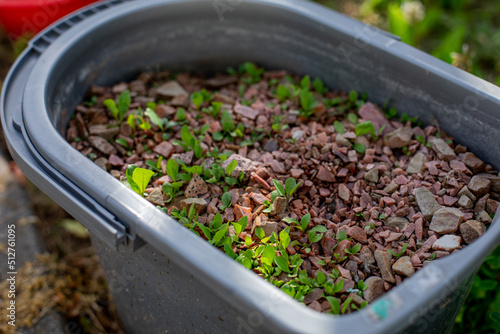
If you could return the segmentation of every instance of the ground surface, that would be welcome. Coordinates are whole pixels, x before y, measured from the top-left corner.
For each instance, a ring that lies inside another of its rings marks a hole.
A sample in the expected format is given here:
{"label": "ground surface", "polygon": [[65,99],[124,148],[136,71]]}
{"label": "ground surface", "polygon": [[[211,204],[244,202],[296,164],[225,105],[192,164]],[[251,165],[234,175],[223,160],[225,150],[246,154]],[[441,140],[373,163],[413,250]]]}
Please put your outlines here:
{"label": "ground surface", "polygon": [[[318,2],[331,6],[351,16],[362,19],[366,22],[385,28],[403,36],[403,40],[488,80],[500,84],[500,35],[498,27],[500,20],[500,5],[496,2],[483,2],[468,0],[452,1],[448,0],[424,1],[424,16],[421,15],[419,3],[410,1],[413,5],[402,6],[401,1],[387,0],[344,1],[318,0]],[[64,211],[38,190],[29,185],[14,165],[12,168],[14,177],[19,184],[31,194],[31,203],[38,219],[31,222],[29,226],[36,222],[50,255],[34,260],[35,266],[26,266],[23,270],[27,273],[25,283],[35,287],[37,282],[29,281],[29,277],[65,277],[57,296],[53,292],[56,288],[50,285],[38,286],[40,291],[45,291],[46,295],[39,295],[52,301],[54,308],[65,312],[67,329],[78,330],[85,333],[119,332],[117,323],[97,260],[84,231],[79,228]],[[500,297],[498,282],[500,278],[500,247],[485,262],[477,275],[470,294],[457,320],[453,333],[499,333]],[[0,85],[9,66],[14,58],[10,41],[0,37]],[[47,304],[40,306],[37,312],[31,312],[30,320],[34,321]],[[88,279],[98,283],[91,285],[95,290],[89,290]],[[416,20],[416,29],[410,29],[410,21]],[[401,19],[403,12],[411,15],[406,19]],[[41,273],[36,267],[49,268]],[[4,149],[3,140],[0,135],[0,146]],[[6,252],[3,247],[0,252]]]}

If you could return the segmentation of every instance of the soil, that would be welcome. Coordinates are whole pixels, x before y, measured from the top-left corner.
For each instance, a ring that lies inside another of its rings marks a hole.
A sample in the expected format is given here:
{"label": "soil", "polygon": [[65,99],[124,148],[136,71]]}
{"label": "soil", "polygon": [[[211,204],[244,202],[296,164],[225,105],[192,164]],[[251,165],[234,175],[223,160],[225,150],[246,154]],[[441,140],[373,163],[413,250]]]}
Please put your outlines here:
{"label": "soil", "polygon": [[[398,119],[393,110],[383,110],[355,92],[328,91],[320,82],[294,76],[284,71],[266,72],[247,62],[239,69],[209,77],[199,74],[161,72],[140,74],[137,80],[108,87],[93,86],[89,91],[85,102],[78,106],[67,132],[67,139],[74,147],[116,178],[127,184],[127,169],[132,172],[131,166],[150,169],[155,172],[145,191],[146,199],[263,277],[311,308],[320,312],[347,313],[364,307],[432,261],[456,252],[482,235],[495,214],[500,196],[500,176],[492,168],[435,126],[422,127],[418,121],[404,114]],[[116,120],[104,104],[107,99],[118,101],[124,91],[130,92],[131,102],[122,121]],[[285,185],[290,177],[299,185],[297,191],[288,197],[276,193],[278,184]],[[170,160],[176,160],[181,166],[179,179],[166,171]],[[192,150],[186,137],[183,128],[199,139],[199,145]],[[310,215],[310,219],[303,232],[297,222]],[[246,215],[247,227],[240,233],[238,222]],[[175,196],[168,195],[176,181],[179,188]],[[213,235],[227,227],[220,237],[225,246]],[[273,254],[264,254],[268,244],[273,246]],[[228,176],[227,165],[237,166]],[[231,203],[221,199],[227,191]],[[219,214],[226,226],[218,224]]]}

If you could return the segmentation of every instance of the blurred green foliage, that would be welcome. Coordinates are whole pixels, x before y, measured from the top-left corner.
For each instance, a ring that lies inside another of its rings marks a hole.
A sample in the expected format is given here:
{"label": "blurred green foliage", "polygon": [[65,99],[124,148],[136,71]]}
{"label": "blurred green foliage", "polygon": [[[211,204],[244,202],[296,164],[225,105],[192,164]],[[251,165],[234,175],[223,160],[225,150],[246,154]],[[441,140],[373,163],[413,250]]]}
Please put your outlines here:
{"label": "blurred green foliage", "polygon": [[500,1],[462,0],[354,0],[348,1],[326,0],[315,0],[318,2],[345,13],[351,16],[400,36],[404,42],[431,54],[440,59],[463,69],[500,86]]}
{"label": "blurred green foliage", "polygon": [[[400,36],[403,41],[433,55],[442,60],[452,64],[500,86],[500,1],[460,0],[423,0],[419,1],[409,0],[316,0],[316,1],[370,24]],[[458,316],[452,334],[500,333],[500,247],[498,247],[481,266],[475,278],[469,295]]]}

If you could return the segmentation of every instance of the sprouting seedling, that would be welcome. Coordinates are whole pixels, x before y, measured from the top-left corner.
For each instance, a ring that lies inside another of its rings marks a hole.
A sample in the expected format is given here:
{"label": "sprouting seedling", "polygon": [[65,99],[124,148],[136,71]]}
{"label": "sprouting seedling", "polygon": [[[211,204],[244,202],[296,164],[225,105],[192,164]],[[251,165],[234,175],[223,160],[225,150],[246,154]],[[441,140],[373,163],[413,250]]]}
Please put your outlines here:
{"label": "sprouting seedling", "polygon": [[327,92],[327,89],[324,84],[322,80],[318,77],[316,77],[312,84],[315,91],[320,94],[323,95]]}
{"label": "sprouting seedling", "polygon": [[167,174],[175,183],[178,179],[179,165],[174,159],[169,159],[167,162],[166,169]]}
{"label": "sprouting seedling", "polygon": [[159,127],[162,132],[164,131],[165,120],[160,118],[155,112],[154,110],[150,108],[146,108],[145,115],[148,116],[151,122]]}
{"label": "sprouting seedling", "polygon": [[308,90],[304,89],[302,89],[300,93],[300,98],[301,114],[304,116],[308,117],[312,115],[314,109],[318,104],[312,93]]}
{"label": "sprouting seedling", "polygon": [[360,251],[361,247],[360,243],[355,245],[345,250],[345,253],[349,254],[354,255]]}
{"label": "sprouting seedling", "polygon": [[223,140],[225,136],[227,138],[232,139],[238,137],[243,137],[244,126],[241,123],[236,126],[231,115],[227,110],[223,110],[221,114],[221,120],[222,132],[217,131],[213,135],[214,140],[219,141]]}
{"label": "sprouting seedling", "polygon": [[365,225],[365,229],[364,227],[365,231],[369,231],[371,229],[375,229],[376,227],[374,223],[375,222],[370,222],[370,224],[366,226]]}
{"label": "sprouting seedling", "polygon": [[127,181],[131,188],[133,190],[140,195],[143,196],[146,188],[151,178],[156,172],[147,169],[141,168],[135,165],[129,165],[126,171],[126,175]]}
{"label": "sprouting seedling", "polygon": [[235,169],[237,166],[237,162],[236,160],[232,160],[226,168],[226,172],[227,176],[224,177],[225,181],[228,185],[233,186],[243,179],[244,173],[245,172],[241,171],[238,177],[232,177],[232,174]]}
{"label": "sprouting seedling", "polygon": [[354,143],[353,146],[352,146],[355,151],[361,154],[364,154],[366,152],[366,148],[363,144],[359,143]]}
{"label": "sprouting seedling", "polygon": [[239,72],[246,75],[246,76],[242,78],[242,81],[248,84],[252,84],[257,83],[261,80],[262,74],[264,73],[264,69],[262,68],[258,68],[255,64],[250,62],[245,62],[247,63],[242,64],[239,69]]}
{"label": "sprouting seedling", "polygon": [[283,222],[284,221],[290,224],[295,224],[300,225],[296,227],[301,230],[304,234],[305,232],[311,219],[311,217],[310,213],[308,213],[302,217],[300,221],[300,223],[296,220],[290,217],[283,218]]}
{"label": "sprouting seedling", "polygon": [[236,233],[238,239],[242,231],[244,231],[247,225],[248,219],[248,217],[246,216],[242,216],[238,221],[237,223],[232,223],[233,226]]}
{"label": "sprouting seedling", "polygon": [[310,230],[308,234],[309,241],[312,245],[312,243],[320,241],[326,232],[327,230],[325,226],[321,225],[317,225]]}
{"label": "sprouting seedling", "polygon": [[221,102],[211,102],[211,106],[210,106],[207,108],[202,108],[202,111],[208,114],[212,115],[212,117],[217,118],[219,117],[221,109],[223,105],[223,103]]}
{"label": "sprouting seedling", "polygon": [[408,243],[405,243],[402,248],[400,252],[396,254],[392,249],[387,250],[387,252],[394,256],[394,257],[398,258],[402,257],[405,253],[407,249],[408,245]]}
{"label": "sprouting seedling", "polygon": [[272,130],[278,133],[280,133],[285,130],[289,127],[288,124],[283,124],[283,119],[284,121],[285,116],[281,115],[282,116],[274,115],[273,114],[273,119]]}
{"label": "sprouting seedling", "polygon": [[200,109],[201,105],[205,102],[207,102],[211,100],[212,98],[211,94],[205,89],[202,89],[202,90],[192,93],[190,99],[195,105],[197,109]]}
{"label": "sprouting seedling", "polygon": [[271,213],[273,208],[272,203],[270,201],[266,200],[264,200],[263,205],[267,206],[266,207],[262,212],[267,213]]}
{"label": "sprouting seedling", "polygon": [[373,141],[377,141],[378,137],[382,132],[385,128],[384,124],[377,132],[371,121],[368,121],[357,124],[355,131],[356,136],[362,136],[367,134],[371,134],[370,135],[373,140]]}
{"label": "sprouting seedling", "polygon": [[162,186],[162,190],[165,195],[169,198],[165,201],[168,203],[172,201],[176,196],[181,194],[183,192],[179,192],[180,187],[184,184],[181,182],[172,182],[174,183],[165,182]]}
{"label": "sprouting seedling", "polygon": [[276,190],[279,196],[284,197],[286,198],[288,203],[290,201],[293,195],[302,182],[296,183],[296,181],[292,176],[285,181],[285,187],[277,180],[274,179],[272,180],[276,188]]}
{"label": "sprouting seedling", "polygon": [[136,130],[136,123],[138,124],[139,128],[145,131],[147,131],[151,129],[151,127],[150,123],[146,120],[144,118],[141,111],[140,108],[137,114],[130,114],[127,119],[127,123],[131,128],[134,133]]}
{"label": "sprouting seedling", "polygon": [[356,124],[358,123],[358,117],[357,115],[353,113],[349,113],[347,116],[347,118],[351,123]]}
{"label": "sprouting seedling", "polygon": [[348,239],[347,235],[345,231],[339,231],[337,234],[337,238],[338,242],[342,242],[340,241],[344,240]]}
{"label": "sprouting seedling", "polygon": [[231,200],[231,195],[229,192],[225,192],[222,196],[221,199],[222,203],[219,207],[220,210],[223,211],[229,207],[230,207],[232,203]]}
{"label": "sprouting seedling", "polygon": [[162,171],[161,164],[163,160],[163,156],[160,156],[156,162],[152,160],[146,160],[145,164],[149,167],[154,171],[160,175],[163,175]]}
{"label": "sprouting seedling", "polygon": [[334,128],[337,133],[341,134],[341,135],[345,133],[345,129],[343,125],[339,121],[335,121],[334,124]]}
{"label": "sprouting seedling", "polygon": [[327,296],[325,297],[328,302],[329,302],[330,306],[330,311],[327,312],[333,314],[337,315],[340,314],[340,300],[341,299],[329,296]]}
{"label": "sprouting seedling", "polygon": [[292,94],[290,90],[286,86],[282,85],[279,85],[277,88],[277,95],[278,99],[282,102],[284,102],[291,98],[292,98]]}
{"label": "sprouting seedling", "polygon": [[300,83],[301,88],[305,90],[309,90],[309,89],[311,85],[311,81],[309,76],[307,75],[303,77]]}
{"label": "sprouting seedling", "polygon": [[203,155],[203,150],[201,146],[200,141],[196,139],[190,131],[188,126],[187,125],[183,125],[181,129],[181,137],[182,141],[176,140],[175,140],[171,143],[174,145],[178,145],[183,147],[185,151],[189,151],[189,147],[190,148],[194,151],[194,153],[197,158],[201,158]]}
{"label": "sprouting seedling", "polygon": [[117,120],[122,121],[125,114],[128,110],[131,102],[131,99],[130,92],[127,90],[120,94],[117,105],[113,99],[107,99],[103,101],[103,104],[107,107],[111,114],[113,118]]}

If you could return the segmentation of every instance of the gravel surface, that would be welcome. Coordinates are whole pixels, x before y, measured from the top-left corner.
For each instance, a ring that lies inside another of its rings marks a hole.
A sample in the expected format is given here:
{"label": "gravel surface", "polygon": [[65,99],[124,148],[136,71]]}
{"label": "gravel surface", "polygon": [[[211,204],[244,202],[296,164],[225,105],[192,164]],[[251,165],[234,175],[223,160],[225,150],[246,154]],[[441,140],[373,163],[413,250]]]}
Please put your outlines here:
{"label": "gravel surface", "polygon": [[[155,171],[145,190],[146,199],[240,262],[311,308],[320,311],[338,313],[337,302],[342,313],[356,311],[411,276],[428,262],[456,252],[482,235],[495,214],[500,196],[500,175],[472,153],[434,126],[423,127],[405,115],[396,119],[393,110],[383,110],[355,92],[330,92],[317,80],[296,77],[283,71],[266,72],[247,62],[240,70],[211,77],[182,73],[143,73],[134,81],[109,87],[91,87],[84,103],[77,107],[66,134],[71,145],[122,182],[127,183],[127,170],[131,165]],[[129,92],[132,100],[124,111],[123,121],[114,117],[103,102],[108,99],[118,101]],[[276,192],[292,178],[299,187],[290,197]],[[168,163],[175,160],[181,166],[177,176],[169,172]],[[238,220],[247,216],[246,228],[239,232]],[[263,251],[270,245],[275,250],[269,258]],[[300,222],[305,217],[311,220],[301,230]],[[172,197],[171,188],[179,188]],[[215,241],[218,230],[222,239]],[[195,217],[188,213],[193,206]]]}

